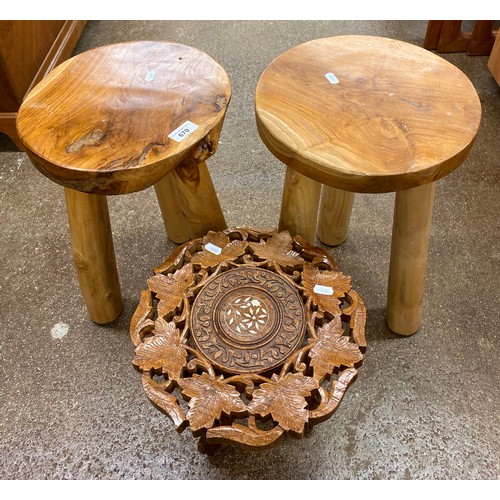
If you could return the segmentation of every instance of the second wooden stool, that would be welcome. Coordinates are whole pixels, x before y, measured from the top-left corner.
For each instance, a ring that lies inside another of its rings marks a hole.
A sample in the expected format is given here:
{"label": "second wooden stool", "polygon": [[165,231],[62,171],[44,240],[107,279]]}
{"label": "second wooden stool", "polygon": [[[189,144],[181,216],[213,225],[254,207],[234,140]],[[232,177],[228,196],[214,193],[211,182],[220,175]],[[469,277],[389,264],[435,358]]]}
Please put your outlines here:
{"label": "second wooden stool", "polygon": [[164,42],[129,42],[96,48],[74,57],[57,67],[30,92],[19,110],[17,121],[18,133],[33,164],[47,177],[64,186],[74,260],[83,296],[91,319],[97,323],[108,323],[117,318],[123,307],[112,239],[106,196],[136,192],[154,185],[168,235],[173,242],[180,243],[203,235],[209,230],[224,230],[226,225],[205,161],[215,151],[231,92],[228,77],[224,69],[205,53],[187,46]]}
{"label": "second wooden stool", "polygon": [[276,58],[261,75],[256,90],[256,118],[260,136],[270,151],[287,166],[279,228],[314,242],[319,207],[318,237],[324,244],[335,245],[342,243],[346,237],[355,193],[376,193],[397,192],[396,196],[388,290],[387,321],[390,328],[399,334],[408,335],[415,333],[420,327],[435,182],[462,164],[468,156],[480,124],[481,104],[472,83],[459,69],[443,59],[419,47],[401,41],[378,37],[350,35],[314,40],[293,48]]}

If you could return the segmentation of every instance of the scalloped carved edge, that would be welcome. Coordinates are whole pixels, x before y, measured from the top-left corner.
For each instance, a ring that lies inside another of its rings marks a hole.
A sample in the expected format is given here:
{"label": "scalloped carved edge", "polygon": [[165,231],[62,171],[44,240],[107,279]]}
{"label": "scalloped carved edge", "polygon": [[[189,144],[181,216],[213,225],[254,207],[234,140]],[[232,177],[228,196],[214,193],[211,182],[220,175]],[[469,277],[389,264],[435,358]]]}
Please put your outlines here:
{"label": "scalloped carved edge", "polygon": [[188,424],[185,413],[179,405],[176,397],[164,390],[161,390],[156,387],[151,379],[145,374],[143,374],[142,381],[143,388],[147,396],[153,405],[169,417],[175,425],[177,432],[181,433],[185,429]]}
{"label": "scalloped carved edge", "polygon": [[[193,284],[184,293],[184,298],[179,307],[165,316],[165,321],[173,321],[182,332],[180,341],[189,354],[179,379],[170,380],[163,372],[164,382],[158,382],[152,378],[152,373],[136,368],[143,373],[143,386],[147,396],[155,407],[170,417],[179,432],[186,428],[194,414],[191,407],[196,403],[198,409],[203,407],[203,391],[195,396],[198,400],[190,402],[191,411],[186,414],[171,391],[178,386],[185,401],[190,401],[190,395],[183,388],[183,379],[203,374],[229,390],[245,395],[249,403],[232,405],[228,414],[211,407],[205,423],[198,418],[194,435],[200,437],[199,446],[204,449],[218,443],[227,443],[252,449],[263,449],[273,445],[285,435],[302,436],[304,429],[328,419],[338,407],[349,385],[357,376],[357,368],[362,361],[356,362],[356,367],[336,367],[340,361],[331,360],[332,365],[321,369],[327,371],[326,375],[314,374],[316,369],[311,364],[310,351],[317,342],[311,342],[295,352],[272,376],[257,373],[220,377],[220,371],[189,344],[189,321],[192,302],[200,289],[213,277],[231,269],[251,265],[273,271],[295,286],[304,298],[307,321],[307,338],[317,339],[317,329],[330,323],[333,319],[342,320],[344,335],[349,337],[351,342],[362,348],[366,347],[365,327],[366,321],[366,310],[363,300],[355,290],[342,281],[334,293],[339,305],[334,311],[322,310],[323,305],[331,302],[314,300],[310,282],[307,289],[302,285],[301,276],[306,266],[317,268],[320,272],[309,274],[309,282],[316,275],[319,284],[330,277],[330,272],[341,274],[335,261],[325,250],[307,243],[299,235],[292,239],[286,232],[280,233],[271,228],[235,227],[218,233],[210,232],[204,237],[193,240],[181,246],[153,271],[158,275],[173,275],[202,253],[207,242],[217,241],[225,247],[236,241],[247,242],[238,246],[239,252],[225,252],[221,259],[211,259],[205,264],[203,259],[197,258],[193,270],[195,277]],[[141,292],[141,300],[131,320],[130,334],[135,347],[142,345],[146,336],[155,335],[155,312],[160,304],[151,289]],[[274,403],[264,399],[282,396],[272,393],[284,379],[291,380],[289,376],[315,380],[319,387],[299,387],[294,406],[287,410],[285,406],[293,401],[280,400],[277,412],[271,413]],[[274,421],[274,426],[268,430],[258,429],[255,418]],[[314,395],[317,400],[313,409],[305,408],[309,397]],[[301,423],[289,421],[286,411],[297,416]],[[255,390],[259,390],[259,404],[253,397]],[[322,385],[331,380],[331,388],[327,391]],[[248,425],[237,423],[236,418],[243,419]],[[270,248],[266,248],[265,242],[272,238]],[[343,342],[336,349],[343,349]],[[262,392],[262,383],[267,389]],[[301,413],[307,410],[307,417]],[[280,417],[285,424],[280,425]],[[166,354],[159,351],[158,356]]]}

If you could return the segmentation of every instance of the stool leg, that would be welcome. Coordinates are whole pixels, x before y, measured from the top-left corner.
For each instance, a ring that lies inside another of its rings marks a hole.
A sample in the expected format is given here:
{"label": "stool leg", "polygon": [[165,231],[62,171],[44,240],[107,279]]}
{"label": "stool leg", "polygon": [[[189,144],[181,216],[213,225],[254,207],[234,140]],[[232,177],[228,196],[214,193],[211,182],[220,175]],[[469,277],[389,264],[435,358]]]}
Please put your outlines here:
{"label": "stool leg", "polygon": [[318,229],[318,238],[324,244],[332,246],[339,245],[345,241],[348,233],[349,225],[355,194],[351,192],[340,190],[329,186],[323,185],[319,214]]}
{"label": "stool leg", "polygon": [[432,211],[435,188],[435,182],[418,187],[398,192],[396,194],[388,288],[386,320],[391,330],[402,335],[411,335],[419,329],[421,321],[427,258],[432,215]]}
{"label": "stool leg", "polygon": [[207,167],[205,162],[197,163],[191,159],[180,165],[155,185],[155,189],[162,213],[166,230],[170,239],[176,243],[180,243],[203,236],[210,230],[221,231],[227,228],[224,216],[222,211]]}
{"label": "stool leg", "polygon": [[89,194],[65,188],[65,194],[74,262],[82,293],[90,318],[95,322],[101,324],[109,323],[117,318],[123,309],[123,305],[113,245],[107,201],[106,196]]}
{"label": "stool leg", "polygon": [[181,208],[174,171],[172,171],[154,185],[166,232],[170,240],[178,244],[183,243],[190,240],[190,234],[186,218]]}
{"label": "stool leg", "polygon": [[321,190],[321,184],[297,172],[289,167],[287,167],[284,184],[279,225],[279,231],[288,230],[292,236],[298,235],[302,236],[305,240],[311,243],[315,242],[318,209]]}

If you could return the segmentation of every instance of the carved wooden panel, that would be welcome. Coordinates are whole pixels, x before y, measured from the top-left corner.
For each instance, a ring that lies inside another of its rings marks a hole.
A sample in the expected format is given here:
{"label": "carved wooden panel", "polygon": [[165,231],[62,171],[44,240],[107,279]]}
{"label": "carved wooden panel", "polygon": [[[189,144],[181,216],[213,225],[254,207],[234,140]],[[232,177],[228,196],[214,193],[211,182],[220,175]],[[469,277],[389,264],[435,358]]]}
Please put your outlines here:
{"label": "carved wooden panel", "polygon": [[212,233],[182,245],[159,267],[148,281],[148,290],[144,290],[130,325],[131,339],[136,347],[133,365],[141,372],[144,390],[153,404],[171,418],[180,433],[187,425],[199,440],[200,451],[216,443],[229,443],[257,449],[270,446],[287,433],[301,437],[305,429],[330,417],[337,407],[363,359],[366,312],[362,299],[351,287],[351,278],[341,273],[332,257],[325,251],[306,242],[299,236],[292,238],[288,232],[251,228],[238,228]]}

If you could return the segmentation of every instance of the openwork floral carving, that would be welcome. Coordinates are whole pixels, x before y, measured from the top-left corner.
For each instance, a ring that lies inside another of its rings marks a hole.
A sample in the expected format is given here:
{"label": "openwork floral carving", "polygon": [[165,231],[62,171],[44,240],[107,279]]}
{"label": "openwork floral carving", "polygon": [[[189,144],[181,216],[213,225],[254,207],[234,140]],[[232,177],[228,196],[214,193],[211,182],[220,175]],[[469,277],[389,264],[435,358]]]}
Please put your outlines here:
{"label": "openwork floral carving", "polygon": [[198,439],[201,451],[216,443],[231,443],[253,448],[269,447],[287,433],[300,437],[305,429],[328,418],[336,409],[363,359],[366,310],[362,299],[351,287],[351,279],[340,272],[334,260],[327,252],[285,232],[250,228],[236,228],[217,233],[211,232],[178,248],[155,272],[141,298],[131,322],[131,338],[136,348],[133,364],[141,372],[144,390],[153,404],[171,418],[180,433],[188,425]]}

